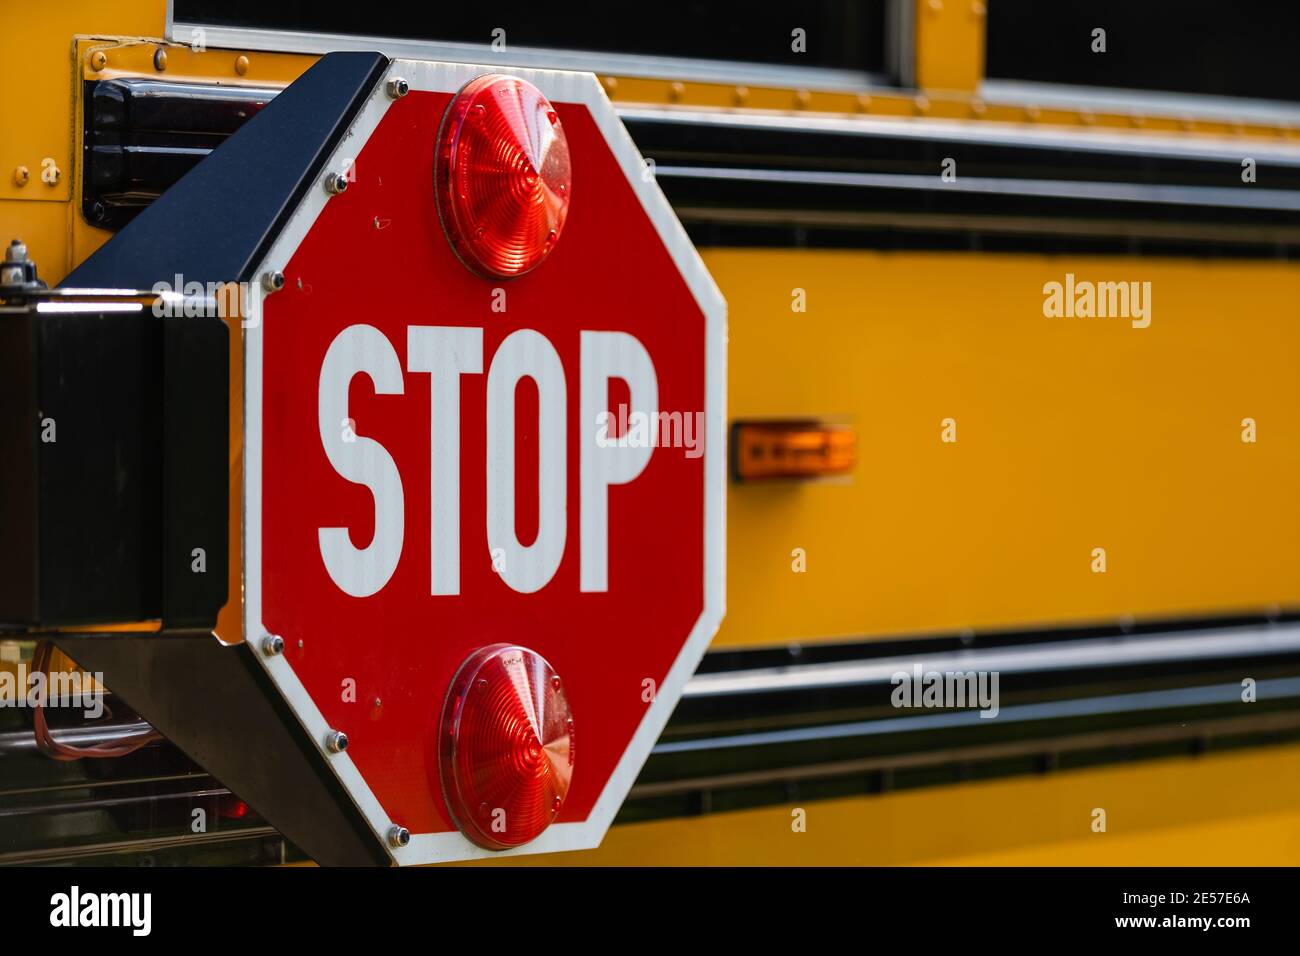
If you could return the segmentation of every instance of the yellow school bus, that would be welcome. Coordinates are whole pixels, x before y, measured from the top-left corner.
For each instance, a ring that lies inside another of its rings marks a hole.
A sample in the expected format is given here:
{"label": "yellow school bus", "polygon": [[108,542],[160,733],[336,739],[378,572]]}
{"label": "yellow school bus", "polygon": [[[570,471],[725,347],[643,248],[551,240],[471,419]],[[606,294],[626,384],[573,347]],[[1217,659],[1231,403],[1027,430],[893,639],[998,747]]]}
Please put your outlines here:
{"label": "yellow school bus", "polygon": [[[0,63],[8,105],[0,139],[0,233],[15,271],[56,285],[327,52],[361,50],[418,59],[595,72],[728,303],[727,617],[599,849],[512,858],[508,864],[903,864],[1264,865],[1300,863],[1300,116],[1300,88],[1289,71],[1297,14],[1205,3],[1053,5],[1019,0],[885,0],[814,3],[779,12],[728,5],[623,25],[585,4],[572,15],[360,9],[342,23],[323,5],[187,0],[73,0],[6,9]],[[200,765],[110,697],[110,713],[62,738],[113,757],[56,760],[24,711],[0,713],[0,863],[289,863],[304,855]],[[14,672],[40,654],[39,633],[0,633],[0,666]],[[200,833],[191,826],[196,806],[213,822]]]}

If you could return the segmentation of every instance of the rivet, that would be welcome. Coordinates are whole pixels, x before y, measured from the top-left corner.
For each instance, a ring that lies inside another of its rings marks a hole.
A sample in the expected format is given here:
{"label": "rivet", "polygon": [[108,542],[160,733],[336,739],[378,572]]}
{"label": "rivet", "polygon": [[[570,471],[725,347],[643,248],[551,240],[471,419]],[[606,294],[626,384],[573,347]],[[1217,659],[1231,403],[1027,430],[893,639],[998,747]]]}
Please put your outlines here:
{"label": "rivet", "polygon": [[800,109],[807,108],[811,101],[811,93],[807,90],[801,89],[796,91],[795,96],[795,108]]}
{"label": "rivet", "polygon": [[329,194],[333,195],[337,195],[346,191],[348,185],[346,177],[337,172],[331,172],[325,176],[324,187]]}
{"label": "rivet", "polygon": [[20,165],[15,168],[13,179],[17,187],[24,187],[29,181],[30,175],[28,167]]}
{"label": "rivet", "polygon": [[1090,110],[1081,110],[1078,117],[1081,124],[1090,126],[1096,124],[1096,117]]}
{"label": "rivet", "polygon": [[930,12],[936,14],[942,11],[943,7],[943,3],[942,0],[929,0],[927,5]]}
{"label": "rivet", "polygon": [[866,94],[859,94],[856,99],[856,109],[861,112],[866,112],[870,111],[872,103],[872,97]]}
{"label": "rivet", "polygon": [[749,97],[749,91],[747,87],[743,86],[735,86],[732,97],[734,105],[739,106],[743,106],[747,101]]}
{"label": "rivet", "polygon": [[680,82],[675,81],[670,83],[668,93],[669,99],[675,102],[681,99],[684,94],[685,90],[684,84]]}
{"label": "rivet", "polygon": [[284,649],[284,642],[281,636],[275,635],[266,635],[262,641],[262,649],[265,655],[270,656],[275,656],[281,654]]}
{"label": "rivet", "polygon": [[89,62],[92,70],[97,71],[103,70],[107,64],[107,55],[102,51],[96,50],[90,56]]}
{"label": "rivet", "polygon": [[973,116],[979,117],[985,115],[987,111],[987,107],[985,103],[982,99],[976,98],[971,101],[970,106],[970,110]]}
{"label": "rivet", "polygon": [[325,740],[326,748],[333,753],[342,753],[348,748],[348,739],[345,733],[335,730],[331,730],[327,735]]}
{"label": "rivet", "polygon": [[973,17],[980,20],[986,16],[987,10],[986,4],[980,0],[974,0],[971,4],[970,11]]}
{"label": "rivet", "polygon": [[235,73],[241,76],[247,74],[250,65],[248,57],[244,55],[239,55],[234,62],[234,67]]}
{"label": "rivet", "polygon": [[1032,122],[1037,121],[1041,115],[1040,109],[1035,105],[1030,105],[1025,107],[1024,112],[1026,119]]}
{"label": "rivet", "polygon": [[930,108],[930,102],[926,96],[922,95],[917,95],[914,99],[913,104],[915,112],[920,116],[928,112]]}
{"label": "rivet", "polygon": [[1146,118],[1141,114],[1135,113],[1130,116],[1130,122],[1133,127],[1138,128],[1143,127],[1146,123]]}
{"label": "rivet", "polygon": [[409,84],[407,80],[401,77],[392,77],[387,81],[386,88],[388,95],[393,99],[399,99],[407,95],[409,91]]}
{"label": "rivet", "polygon": [[387,835],[387,840],[389,845],[394,848],[402,848],[408,845],[410,841],[410,831],[404,827],[394,825],[389,828]]}
{"label": "rivet", "polygon": [[285,284],[285,277],[283,273],[278,271],[269,271],[262,274],[261,283],[263,290],[268,293],[273,293],[281,290]]}
{"label": "rivet", "polygon": [[155,50],[153,57],[153,64],[155,69],[160,72],[165,71],[167,66],[167,53],[164,48],[160,47]]}
{"label": "rivet", "polygon": [[607,76],[602,78],[602,84],[607,94],[608,95],[613,96],[618,88],[618,79],[612,76]]}

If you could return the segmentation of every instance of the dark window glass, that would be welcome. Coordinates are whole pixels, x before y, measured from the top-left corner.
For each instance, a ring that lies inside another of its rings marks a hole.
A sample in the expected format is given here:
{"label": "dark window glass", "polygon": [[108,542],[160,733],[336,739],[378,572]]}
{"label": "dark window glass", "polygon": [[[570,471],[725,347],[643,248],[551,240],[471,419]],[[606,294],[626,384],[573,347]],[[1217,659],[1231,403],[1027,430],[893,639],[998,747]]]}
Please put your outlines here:
{"label": "dark window glass", "polygon": [[[452,3],[430,2],[416,6],[386,3],[331,5],[305,0],[174,0],[176,21],[217,25],[490,44],[494,28],[504,29],[508,46],[723,60],[775,65],[832,68],[867,73],[884,73],[886,0],[807,0],[795,6],[742,3],[693,2],[670,5],[632,2]],[[792,30],[806,30],[806,52],[792,50]]]}
{"label": "dark window glass", "polygon": [[[1300,4],[1273,0],[990,0],[987,24],[987,75],[991,78],[1116,88],[1300,101],[1300,73],[1296,63],[1300,45]],[[1093,29],[1105,29],[1106,53],[1092,52]]]}

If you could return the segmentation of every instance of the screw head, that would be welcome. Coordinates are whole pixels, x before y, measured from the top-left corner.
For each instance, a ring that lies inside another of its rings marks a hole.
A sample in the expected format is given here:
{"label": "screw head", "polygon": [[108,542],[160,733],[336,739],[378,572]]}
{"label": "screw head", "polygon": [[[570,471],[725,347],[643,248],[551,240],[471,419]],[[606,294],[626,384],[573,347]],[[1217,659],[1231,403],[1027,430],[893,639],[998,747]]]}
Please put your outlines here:
{"label": "screw head", "polygon": [[14,175],[14,182],[19,188],[24,186],[29,182],[30,174],[28,167],[20,165],[15,168]]}
{"label": "screw head", "polygon": [[348,743],[348,739],[346,734],[340,731],[335,730],[329,732],[326,737],[325,743],[328,750],[333,753],[342,753],[347,749]]}
{"label": "screw head", "polygon": [[401,826],[395,825],[389,828],[387,835],[387,840],[390,846],[394,848],[401,848],[407,846],[410,841],[410,833],[408,829]]}
{"label": "screw head", "polygon": [[347,178],[338,172],[330,172],[325,178],[324,184],[326,191],[332,195],[337,195],[343,193],[347,188]]}
{"label": "screw head", "polygon": [[284,642],[283,638],[277,635],[266,635],[262,641],[262,651],[268,656],[275,656],[281,654],[284,649]]}
{"label": "screw head", "polygon": [[401,77],[392,77],[387,81],[386,88],[388,95],[394,99],[399,99],[407,95],[409,91],[409,84],[407,80]]}
{"label": "screw head", "polygon": [[268,293],[273,293],[281,290],[285,284],[285,278],[283,273],[278,271],[270,271],[262,274],[261,283],[263,290]]}
{"label": "screw head", "polygon": [[96,50],[92,53],[89,59],[89,63],[92,70],[96,71],[100,71],[104,69],[107,63],[107,58],[105,52]]}
{"label": "screw head", "polygon": [[161,72],[166,70],[167,62],[167,53],[165,49],[160,47],[155,50],[153,58],[153,64],[156,70]]}

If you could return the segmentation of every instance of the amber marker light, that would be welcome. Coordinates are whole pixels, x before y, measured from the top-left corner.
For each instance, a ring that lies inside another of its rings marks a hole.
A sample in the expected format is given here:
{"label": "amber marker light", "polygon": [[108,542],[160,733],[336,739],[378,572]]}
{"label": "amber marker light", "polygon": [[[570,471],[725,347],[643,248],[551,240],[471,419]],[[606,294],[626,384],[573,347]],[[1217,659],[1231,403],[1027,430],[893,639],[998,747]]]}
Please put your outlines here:
{"label": "amber marker light", "polygon": [[856,434],[852,426],[808,421],[739,422],[733,426],[732,446],[733,472],[739,482],[775,479],[808,479],[846,475],[852,472],[856,462]]}

